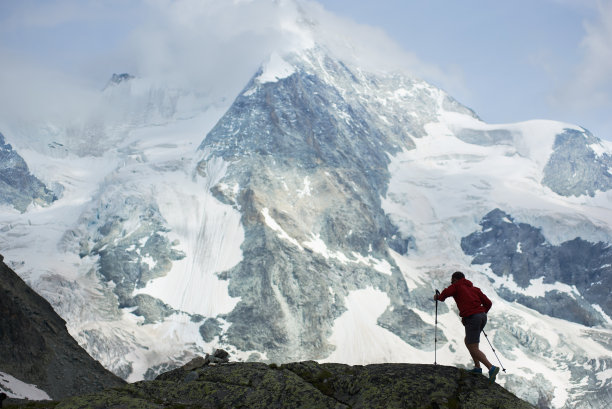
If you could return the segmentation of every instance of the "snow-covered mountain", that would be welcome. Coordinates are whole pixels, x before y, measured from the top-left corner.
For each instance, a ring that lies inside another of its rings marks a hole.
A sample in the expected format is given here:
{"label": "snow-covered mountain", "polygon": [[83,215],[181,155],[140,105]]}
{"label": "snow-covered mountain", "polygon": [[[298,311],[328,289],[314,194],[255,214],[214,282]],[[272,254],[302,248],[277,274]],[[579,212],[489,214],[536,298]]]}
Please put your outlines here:
{"label": "snow-covered mountain", "polygon": [[[604,407],[612,398],[612,299],[609,294],[612,266],[612,146],[575,125],[541,120],[512,124],[489,124],[441,90],[405,73],[366,69],[318,44],[292,52],[272,54],[235,99],[220,100],[186,89],[169,88],[128,74],[114,76],[101,93],[98,113],[74,123],[29,124],[2,129],[1,151],[24,159],[13,161],[33,182],[20,187],[30,206],[17,206],[7,194],[0,194],[0,248],[7,263],[54,306],[75,338],[108,369],[130,381],[151,377],[220,346],[239,359],[284,362],[310,359],[355,364],[382,362],[432,363],[434,358],[434,290],[448,285],[453,271],[461,270],[494,301],[486,331],[508,373],[498,377],[501,383],[520,397],[542,407]],[[439,304],[437,361],[444,365],[470,365],[454,303]],[[51,200],[26,195],[34,185]],[[481,348],[496,362],[484,338]]]}

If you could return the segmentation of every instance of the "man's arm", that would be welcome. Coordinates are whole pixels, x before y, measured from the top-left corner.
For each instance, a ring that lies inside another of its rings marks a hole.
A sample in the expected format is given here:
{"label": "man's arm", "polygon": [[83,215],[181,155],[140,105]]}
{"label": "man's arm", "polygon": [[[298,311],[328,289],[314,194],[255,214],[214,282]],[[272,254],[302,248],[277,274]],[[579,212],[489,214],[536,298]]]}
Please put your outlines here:
{"label": "man's arm", "polygon": [[454,295],[456,292],[456,287],[454,284],[450,286],[443,290],[437,298],[437,300],[442,301],[442,302],[447,298]]}

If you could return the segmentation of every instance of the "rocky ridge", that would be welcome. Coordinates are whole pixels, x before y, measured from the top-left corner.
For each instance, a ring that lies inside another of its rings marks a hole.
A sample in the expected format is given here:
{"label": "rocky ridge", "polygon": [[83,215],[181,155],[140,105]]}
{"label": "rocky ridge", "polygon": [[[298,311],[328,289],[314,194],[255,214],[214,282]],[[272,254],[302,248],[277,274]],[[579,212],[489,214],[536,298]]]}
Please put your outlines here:
{"label": "rocky ridge", "polygon": [[[291,409],[301,408],[340,409],[374,409],[415,408],[430,409],[453,408],[473,409],[498,408],[526,409],[534,407],[521,400],[497,384],[490,384],[485,376],[470,373],[462,369],[445,366],[401,364],[384,364],[357,366],[309,361],[284,364],[244,363],[229,362],[225,351],[217,350],[212,356],[198,357],[181,367],[158,376],[155,380],[138,382],[92,394],[69,398],[56,402],[40,402],[34,407],[64,409],[89,407],[172,408],[205,408],[228,409],[241,407]],[[31,407],[23,403],[9,402],[6,408]]]}

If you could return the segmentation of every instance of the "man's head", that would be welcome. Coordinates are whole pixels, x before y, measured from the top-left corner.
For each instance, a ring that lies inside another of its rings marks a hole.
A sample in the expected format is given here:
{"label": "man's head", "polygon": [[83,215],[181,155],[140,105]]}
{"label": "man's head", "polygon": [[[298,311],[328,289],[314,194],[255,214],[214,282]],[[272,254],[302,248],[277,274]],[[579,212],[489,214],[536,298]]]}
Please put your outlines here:
{"label": "man's head", "polygon": [[465,278],[465,276],[462,272],[458,271],[456,271],[452,276],[451,283],[453,283],[461,279]]}

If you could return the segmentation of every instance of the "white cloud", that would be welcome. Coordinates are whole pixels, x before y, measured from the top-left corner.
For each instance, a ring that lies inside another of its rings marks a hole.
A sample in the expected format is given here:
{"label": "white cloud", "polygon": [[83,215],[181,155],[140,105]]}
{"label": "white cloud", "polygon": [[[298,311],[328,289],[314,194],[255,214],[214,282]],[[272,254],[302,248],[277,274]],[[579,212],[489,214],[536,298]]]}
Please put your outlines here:
{"label": "white cloud", "polygon": [[584,21],[585,34],[580,44],[582,60],[577,64],[574,77],[569,80],[566,85],[557,96],[555,101],[558,105],[578,110],[585,110],[596,109],[612,103],[612,1],[597,1],[597,16],[594,20]]}
{"label": "white cloud", "polygon": [[[19,111],[24,118],[63,112],[65,116],[76,117],[86,106],[91,94],[100,91],[112,74],[125,72],[152,80],[157,83],[184,88],[208,95],[211,99],[234,98],[270,54],[311,47],[315,42],[326,46],[340,57],[353,60],[366,69],[405,69],[418,76],[436,80],[442,85],[453,83],[455,89],[461,86],[461,73],[447,74],[434,65],[425,63],[403,49],[378,28],[356,23],[328,12],[319,3],[309,0],[76,0],[51,0],[43,3],[28,0],[10,6],[0,21],[0,34],[8,35],[3,39],[0,35],[0,54],[5,62],[0,68],[0,118]],[[22,46],[5,41],[7,37],[35,39]],[[36,35],[45,41],[42,50]],[[73,30],[67,42],[66,30]],[[89,80],[89,88],[84,86]]]}
{"label": "white cloud", "polygon": [[38,121],[48,119],[57,119],[61,121],[78,118],[84,115],[96,100],[97,90],[92,90],[74,78],[41,66],[34,61],[25,59],[9,50],[0,47],[0,54],[2,61],[0,69],[0,119],[13,122],[28,121]]}
{"label": "white cloud", "polygon": [[296,8],[292,6],[292,2],[258,1],[213,1],[183,0],[179,1],[157,0],[147,4],[148,17],[142,26],[137,27],[128,41],[128,46],[139,70],[138,75],[162,79],[185,86],[200,88],[204,91],[214,91],[224,87],[244,86],[268,54],[276,50],[282,52],[300,46],[304,40],[299,33],[283,27],[283,22],[296,20],[298,16]]}
{"label": "white cloud", "polygon": [[220,82],[226,86],[229,81],[243,81],[242,86],[271,52],[281,53],[310,47],[315,43],[325,46],[342,58],[353,60],[366,69],[408,69],[415,75],[441,79],[441,83],[459,78],[446,74],[435,65],[422,62],[413,54],[407,52],[385,34],[381,29],[353,22],[328,12],[317,2],[305,0],[244,0],[240,1],[156,0],[151,2],[150,15],[145,25],[136,29],[130,43],[139,62],[139,67],[143,75],[159,77],[181,81],[198,86],[218,87]]}

